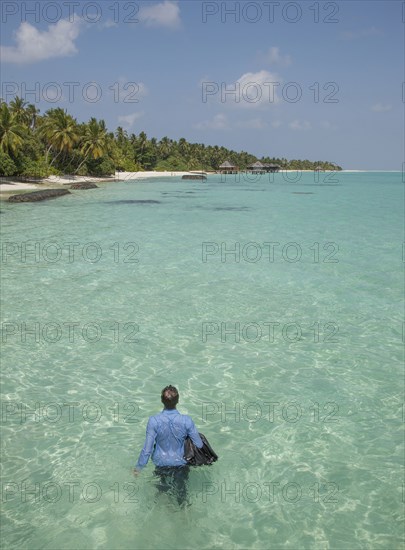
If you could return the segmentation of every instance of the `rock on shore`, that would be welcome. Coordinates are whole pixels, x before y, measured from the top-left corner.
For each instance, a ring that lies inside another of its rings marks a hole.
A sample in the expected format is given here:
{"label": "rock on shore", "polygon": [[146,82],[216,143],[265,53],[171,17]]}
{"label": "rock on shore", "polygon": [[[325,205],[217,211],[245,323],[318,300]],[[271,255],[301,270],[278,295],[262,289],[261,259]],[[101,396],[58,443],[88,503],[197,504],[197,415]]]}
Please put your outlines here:
{"label": "rock on shore", "polygon": [[8,199],[9,202],[34,202],[46,200],[59,197],[70,193],[69,189],[45,189],[42,190],[26,193],[19,194],[10,196]]}
{"label": "rock on shore", "polygon": [[89,182],[79,182],[72,184],[70,187],[70,189],[74,189],[81,190],[98,188],[98,187],[95,183]]}

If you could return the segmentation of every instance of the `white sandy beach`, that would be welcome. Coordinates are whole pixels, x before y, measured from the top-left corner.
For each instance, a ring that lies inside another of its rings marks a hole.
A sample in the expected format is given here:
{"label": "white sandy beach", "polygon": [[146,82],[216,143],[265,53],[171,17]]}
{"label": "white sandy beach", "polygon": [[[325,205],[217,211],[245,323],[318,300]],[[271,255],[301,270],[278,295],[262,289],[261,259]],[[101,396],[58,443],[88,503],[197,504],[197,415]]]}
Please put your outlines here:
{"label": "white sandy beach", "polygon": [[163,177],[177,177],[189,174],[192,172],[183,172],[167,171],[163,172],[149,171],[139,171],[137,172],[116,172],[115,176],[107,177],[77,176],[63,175],[65,176],[51,176],[39,182],[26,182],[14,181],[12,177],[5,179],[0,184],[0,193],[4,193],[9,194],[18,191],[24,191],[41,190],[49,188],[54,188],[60,186],[70,185],[74,183],[85,182],[91,182],[95,183],[136,180]]}
{"label": "white sandy beach", "polygon": [[179,177],[193,173],[196,173],[196,171],[191,172],[183,171],[184,172],[176,171],[166,171],[162,172],[152,171],[139,171],[137,172],[116,172],[115,179],[119,181],[123,181],[141,179],[146,179],[158,177]]}
{"label": "white sandy beach", "polygon": [[147,179],[157,177],[176,177],[188,174],[191,172],[183,172],[167,171],[163,172],[153,171],[138,171],[136,172],[116,172],[114,176],[97,177],[89,176],[72,176],[68,175],[62,176],[52,176],[42,181],[46,183],[64,185],[69,185],[73,183],[84,182],[95,182],[93,183],[105,182],[124,181],[142,179]]}
{"label": "white sandy beach", "polygon": [[38,185],[19,182],[13,182],[9,182],[0,184],[0,193],[12,193],[15,191],[32,190],[39,189]]}

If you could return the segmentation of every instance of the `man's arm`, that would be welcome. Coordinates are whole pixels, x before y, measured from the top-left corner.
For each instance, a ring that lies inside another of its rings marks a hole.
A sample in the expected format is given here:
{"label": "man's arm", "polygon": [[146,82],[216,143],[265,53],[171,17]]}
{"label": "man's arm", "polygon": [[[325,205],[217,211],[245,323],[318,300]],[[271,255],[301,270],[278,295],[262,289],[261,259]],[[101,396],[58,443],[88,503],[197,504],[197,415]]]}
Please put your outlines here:
{"label": "man's arm", "polygon": [[203,443],[194,423],[190,417],[188,417],[187,430],[187,434],[191,439],[198,449],[203,447]]}
{"label": "man's arm", "polygon": [[156,422],[151,416],[148,421],[146,432],[146,438],[144,446],[139,456],[135,469],[139,471],[145,467],[152,453],[154,446],[157,433],[156,428]]}

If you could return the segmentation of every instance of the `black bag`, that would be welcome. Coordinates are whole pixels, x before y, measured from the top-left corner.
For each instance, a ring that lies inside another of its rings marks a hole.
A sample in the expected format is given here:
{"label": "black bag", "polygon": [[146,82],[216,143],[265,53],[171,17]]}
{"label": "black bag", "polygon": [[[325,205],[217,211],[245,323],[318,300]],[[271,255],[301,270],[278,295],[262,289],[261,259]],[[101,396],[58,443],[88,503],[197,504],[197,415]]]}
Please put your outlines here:
{"label": "black bag", "polygon": [[203,448],[197,448],[189,436],[186,438],[184,446],[184,458],[189,465],[193,466],[210,465],[214,462],[218,460],[218,455],[214,451],[206,438],[203,434],[199,433],[200,437],[203,442]]}

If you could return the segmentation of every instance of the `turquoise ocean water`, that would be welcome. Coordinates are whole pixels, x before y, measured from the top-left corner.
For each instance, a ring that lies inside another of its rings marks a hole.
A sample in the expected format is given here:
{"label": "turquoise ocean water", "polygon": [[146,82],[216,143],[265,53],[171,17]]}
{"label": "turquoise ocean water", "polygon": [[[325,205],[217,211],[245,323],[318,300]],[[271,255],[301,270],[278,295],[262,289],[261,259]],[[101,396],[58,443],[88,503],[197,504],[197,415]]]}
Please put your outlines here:
{"label": "turquoise ocean water", "polygon": [[[404,547],[404,445],[403,280],[404,196],[400,173],[340,173],[333,175],[306,173],[295,184],[279,174],[250,181],[210,176],[206,183],[171,178],[110,183],[41,204],[1,204],[2,247],[2,547],[18,549],[162,549],[210,548],[297,549],[399,549]],[[160,390],[169,383],[180,390],[179,410],[190,415],[221,458],[214,466],[192,470],[189,481],[189,506],[182,510],[166,495],[157,495],[151,463],[136,479],[130,474],[143,444],[147,417],[160,411]]]}

